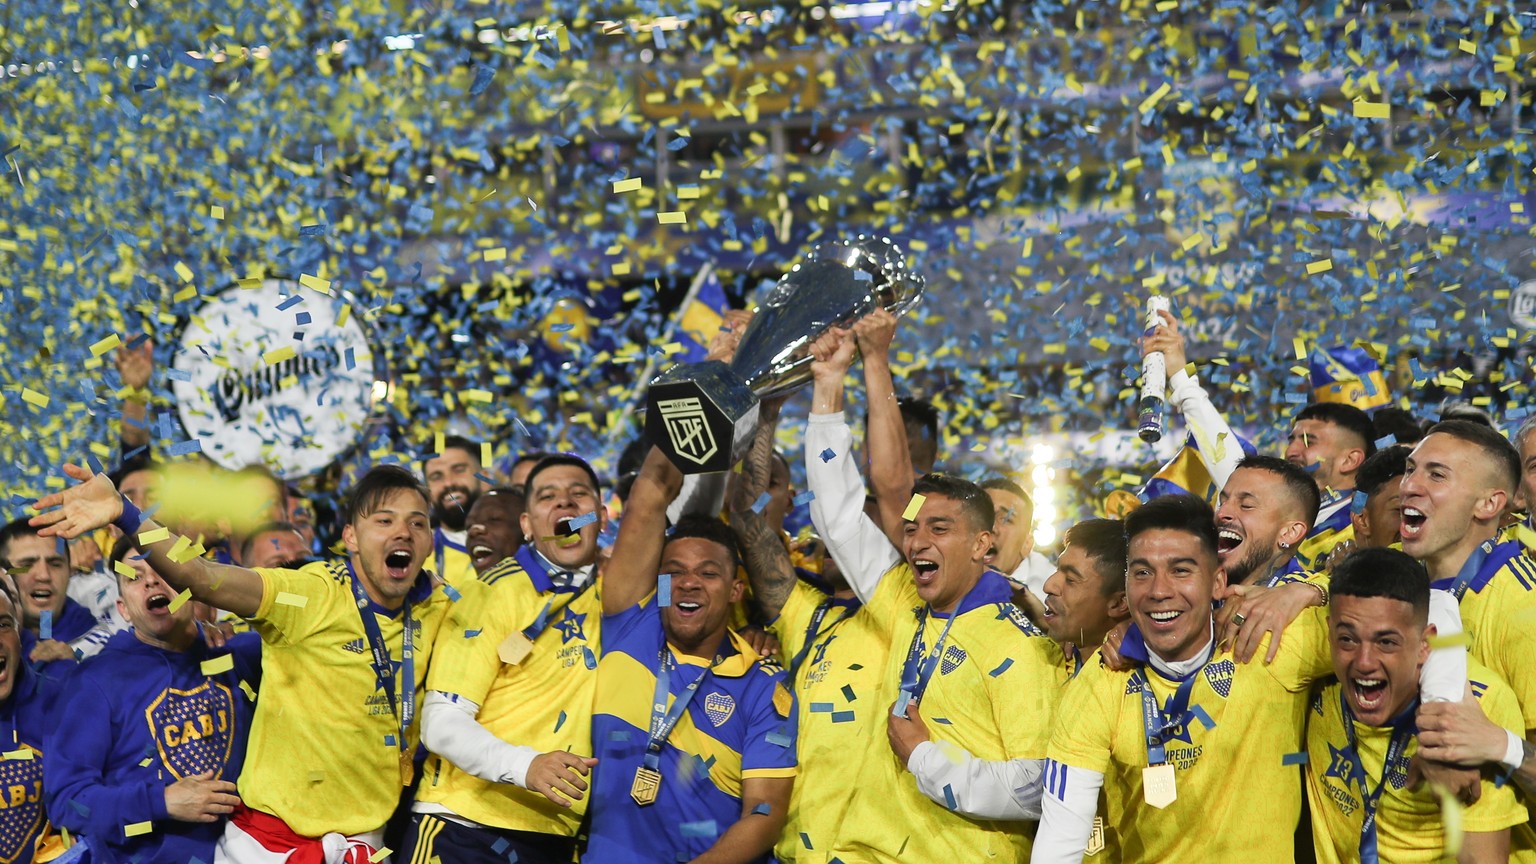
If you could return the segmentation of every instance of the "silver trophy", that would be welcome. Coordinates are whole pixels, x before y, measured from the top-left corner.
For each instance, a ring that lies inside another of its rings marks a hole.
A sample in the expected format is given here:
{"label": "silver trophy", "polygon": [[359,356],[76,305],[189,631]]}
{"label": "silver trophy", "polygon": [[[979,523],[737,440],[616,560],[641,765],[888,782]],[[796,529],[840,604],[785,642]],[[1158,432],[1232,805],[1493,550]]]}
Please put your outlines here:
{"label": "silver trophy", "polygon": [[731,364],[713,361],[677,365],[652,380],[647,397],[646,435],[685,475],[728,470],[745,455],[757,422],[760,401],[798,389],[811,380],[809,344],[832,327],[846,327],[880,307],[900,315],[912,307],[924,293],[924,279],[907,268],[903,253],[890,239],[861,236],[854,240],[824,243],[782,277],[766,295],[741,340]]}

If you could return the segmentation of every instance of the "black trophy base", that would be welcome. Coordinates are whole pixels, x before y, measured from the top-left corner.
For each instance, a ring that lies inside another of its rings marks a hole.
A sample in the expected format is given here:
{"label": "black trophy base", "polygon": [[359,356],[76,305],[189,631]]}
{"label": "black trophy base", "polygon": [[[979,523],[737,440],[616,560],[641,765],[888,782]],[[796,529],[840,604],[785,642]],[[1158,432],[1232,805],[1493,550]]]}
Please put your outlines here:
{"label": "black trophy base", "polygon": [[709,361],[673,367],[652,380],[647,397],[646,432],[649,442],[663,450],[673,464],[685,475],[728,471],[744,456],[750,447],[759,412],[759,402],[741,378],[722,362]]}

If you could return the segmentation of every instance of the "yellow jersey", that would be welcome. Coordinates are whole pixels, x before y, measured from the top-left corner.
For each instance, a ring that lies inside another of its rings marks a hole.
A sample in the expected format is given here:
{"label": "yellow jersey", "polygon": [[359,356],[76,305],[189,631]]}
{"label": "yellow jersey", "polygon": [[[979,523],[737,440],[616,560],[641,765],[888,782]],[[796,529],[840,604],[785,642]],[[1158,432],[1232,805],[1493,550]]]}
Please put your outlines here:
{"label": "yellow jersey", "polygon": [[[359,834],[383,827],[399,803],[403,781],[399,723],[388,696],[381,692],[365,627],[353,593],[347,561],[315,562],[299,570],[257,569],[264,587],[260,606],[251,623],[263,641],[262,678],[250,734],[246,761],[238,782],[239,795],[247,806],[278,817],[301,836],[317,837],[329,832]],[[405,753],[414,754],[419,735],[419,712],[432,645],[448,612],[449,600],[422,574],[408,596],[413,645],[412,682],[415,719],[407,731]],[[365,613],[373,616],[395,669],[396,701],[405,685],[403,650],[405,609],[390,611],[372,603]]]}
{"label": "yellow jersey", "polygon": [[919,613],[927,608],[917,593],[910,566],[903,561],[885,573],[864,612],[884,639],[883,655],[873,655],[865,663],[883,663],[880,689],[876,695],[869,756],[862,761],[834,852],[844,862],[969,862],[996,859],[1024,862],[1030,854],[1035,823],[975,820],[928,799],[885,741],[884,726],[899,692],[902,673],[921,624],[923,646],[934,646],[946,629],[937,666],[919,703],[920,713],[936,746],[957,745],[982,761],[1044,759],[1066,672],[1055,644],[1038,632],[1011,602],[1012,588],[1002,576],[988,571],[956,609],[951,627],[949,616]]}
{"label": "yellow jersey", "polygon": [[1469,656],[1489,669],[1510,686],[1521,708],[1525,730],[1523,737],[1536,730],[1536,562],[1524,554],[1522,544],[1513,541],[1498,544],[1486,543],[1476,551],[1457,578],[1436,580],[1431,587],[1447,590],[1458,598],[1463,625],[1470,640]]}
{"label": "yellow jersey", "polygon": [[[602,616],[599,582],[579,591],[557,589],[541,568],[524,566],[519,556],[504,561],[458,586],[463,598],[455,604],[435,644],[427,689],[455,695],[480,705],[476,720],[500,740],[546,752],[561,750],[587,755],[591,753],[591,715],[597,687],[598,639]],[[466,772],[434,753],[425,763],[416,801],[437,804],[466,819],[495,828],[574,837],[589,803],[586,796],[563,808],[539,793],[510,784],[491,783]],[[532,650],[515,664],[503,662],[500,647],[506,640],[532,636]]]}
{"label": "yellow jersey", "polygon": [[779,862],[828,862],[841,831],[844,814],[855,790],[859,767],[872,747],[887,748],[883,725],[887,704],[879,697],[884,643],[857,600],[837,600],[798,579],[791,594],[771,627],[789,663],[797,702],[799,774],[793,788],[787,824],[774,853]]}
{"label": "yellow jersey", "polygon": [[[1416,791],[1408,787],[1408,763],[1418,749],[1416,735],[1404,735],[1402,747],[1392,748],[1393,728],[1345,722],[1339,681],[1331,678],[1315,692],[1308,715],[1306,776],[1313,835],[1318,864],[1345,864],[1359,860],[1366,796],[1381,788],[1376,808],[1376,837],[1378,860],[1387,864],[1434,864],[1445,859],[1442,813],[1438,798],[1426,785]],[[1513,784],[1495,782],[1486,771],[1479,801],[1461,812],[1462,829],[1467,832],[1491,832],[1522,825],[1529,819],[1524,805],[1517,798]],[[1518,704],[1509,688],[1485,667],[1469,661],[1468,674],[1476,700],[1494,723],[1520,733],[1522,721]],[[1511,860],[1528,862],[1536,858],[1528,829],[1511,836]],[[1385,765],[1389,749],[1400,749],[1390,767]],[[1355,740],[1351,742],[1348,726],[1352,724]]]}
{"label": "yellow jersey", "polygon": [[434,550],[433,559],[435,571],[442,580],[449,585],[454,586],[465,584],[476,576],[476,572],[473,566],[473,560],[466,546],[448,537],[440,527],[434,531]]}
{"label": "yellow jersey", "polygon": [[[1218,651],[1194,676],[1188,703],[1189,718],[1165,745],[1167,761],[1175,770],[1176,799],[1161,810],[1146,804],[1142,772],[1149,766],[1141,688],[1149,686],[1159,708],[1167,706],[1181,683],[1164,678],[1146,660],[1146,646],[1134,626],[1122,643],[1121,654],[1141,662],[1133,672],[1115,672],[1091,657],[1066,689],[1059,716],[1072,719],[1057,725],[1049,748],[1052,761],[1103,774],[1109,824],[1117,831],[1123,862],[1218,861],[1236,860],[1290,864],[1301,803],[1301,779],[1295,763],[1302,748],[1302,726],[1311,682],[1331,672],[1324,611],[1314,606],[1286,628],[1275,663],[1238,664],[1229,651]],[[1261,659],[1267,651],[1267,636],[1256,653]],[[1253,809],[1262,801],[1262,817]]]}

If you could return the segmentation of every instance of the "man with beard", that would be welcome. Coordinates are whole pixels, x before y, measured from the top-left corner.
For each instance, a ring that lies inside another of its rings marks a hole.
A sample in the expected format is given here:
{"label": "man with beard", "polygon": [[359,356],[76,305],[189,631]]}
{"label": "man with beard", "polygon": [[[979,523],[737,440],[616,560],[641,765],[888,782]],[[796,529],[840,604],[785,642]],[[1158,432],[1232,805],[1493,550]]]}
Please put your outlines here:
{"label": "man with beard", "polygon": [[1245,456],[1219,493],[1216,515],[1218,561],[1225,570],[1228,585],[1258,585],[1269,588],[1306,576],[1305,572],[1295,558],[1295,550],[1313,523],[1319,504],[1318,490],[1302,468],[1288,461],[1266,456]]}
{"label": "man with beard", "polygon": [[456,585],[473,574],[473,563],[466,545],[465,532],[469,511],[478,496],[491,485],[484,480],[481,458],[481,445],[461,436],[452,435],[445,437],[440,453],[425,461],[424,470],[432,506],[432,516],[437,525],[434,534],[435,563],[437,575],[450,585]]}
{"label": "man with beard", "polygon": [[466,537],[466,542],[476,574],[482,574],[497,564],[513,556],[524,545],[520,521],[525,508],[523,490],[509,487],[494,487],[477,498],[468,515]]}
{"label": "man with beard", "polygon": [[240,803],[218,844],[214,864],[280,864],[296,854],[304,861],[320,856],[377,856],[384,826],[412,778],[419,698],[432,648],[449,603],[421,567],[433,548],[426,489],[403,467],[384,465],[369,470],[350,492],[342,536],[348,555],[342,560],[310,564],[299,570],[249,570],[190,555],[190,542],[145,517],[116,491],[108,477],[68,464],[64,473],[82,483],[39,500],[33,522],[47,535],[74,537],[112,522],[137,540],[152,568],[172,586],[205,603],[249,619],[263,641],[263,675],[245,764],[239,780]]}
{"label": "man with beard", "polygon": [[67,719],[54,729],[45,759],[45,782],[50,810],[58,824],[80,837],[88,848],[84,860],[98,864],[135,861],[211,861],[226,818],[240,802],[236,792],[252,718],[254,685],[259,683],[261,642],[252,632],[230,638],[227,649],[208,650],[194,616],[195,601],[172,608],[177,593],[152,568],[131,537],[123,537],[112,552],[111,561],[119,583],[119,606],[133,629],[115,635],[100,654],[83,662],[62,696],[58,716]]}

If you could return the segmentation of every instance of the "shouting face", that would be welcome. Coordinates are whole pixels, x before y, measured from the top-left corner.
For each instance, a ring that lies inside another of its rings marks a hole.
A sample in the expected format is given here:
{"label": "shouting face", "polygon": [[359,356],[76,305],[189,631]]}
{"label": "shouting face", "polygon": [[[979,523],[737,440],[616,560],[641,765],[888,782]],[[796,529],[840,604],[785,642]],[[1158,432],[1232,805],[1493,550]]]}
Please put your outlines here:
{"label": "shouting face", "polygon": [[69,560],[63,544],[58,538],[31,535],[14,537],[5,550],[0,550],[13,576],[21,601],[25,626],[32,628],[39,626],[41,612],[50,611],[57,622],[65,604],[70,573]]}
{"label": "shouting face", "polygon": [[1308,527],[1305,522],[1295,518],[1293,501],[1282,478],[1267,470],[1252,467],[1236,469],[1221,492],[1216,517],[1218,536],[1218,558],[1232,584],[1242,584],[1256,575],[1263,576],[1269,562],[1281,553],[1279,544],[1285,542],[1292,548],[1305,536]]}
{"label": "shouting face", "polygon": [[703,656],[713,651],[723,637],[733,604],[740,601],[745,587],[738,576],[730,550],[719,543],[700,537],[685,537],[668,541],[663,552],[661,572],[670,574],[670,604],[662,609],[663,623],[670,643],[685,653]]}
{"label": "shouting face", "polygon": [[907,562],[912,568],[918,595],[935,610],[944,613],[951,613],[975,584],[985,567],[986,558],[993,544],[993,536],[991,530],[979,530],[967,517],[960,501],[943,495],[931,494],[926,496],[915,518],[904,523],[903,551]]}
{"label": "shouting face", "polygon": [[516,553],[522,544],[520,520],[523,511],[521,495],[491,492],[478,497],[469,514],[466,542],[476,571],[482,573]]}
{"label": "shouting face", "polygon": [[[606,514],[599,498],[599,494],[587,472],[578,466],[570,464],[555,464],[544,468],[531,477],[525,511],[520,520],[524,535],[545,558],[558,566],[570,569],[586,566],[597,559],[598,537],[606,523]],[[595,514],[597,518],[576,529],[573,524],[586,514]]]}
{"label": "shouting face", "polygon": [[433,547],[433,539],[426,502],[417,492],[409,489],[395,489],[390,492],[371,513],[357,515],[343,530],[343,540],[350,557],[358,567],[367,593],[376,602],[388,608],[396,608],[403,602]]}
{"label": "shouting face", "polygon": [[1430,650],[1425,623],[1416,620],[1413,606],[1408,602],[1385,597],[1361,597],[1337,595],[1331,600],[1329,612],[1330,638],[1333,667],[1351,709],[1361,722],[1374,726],[1385,726],[1408,706],[1419,690],[1419,671]]}

